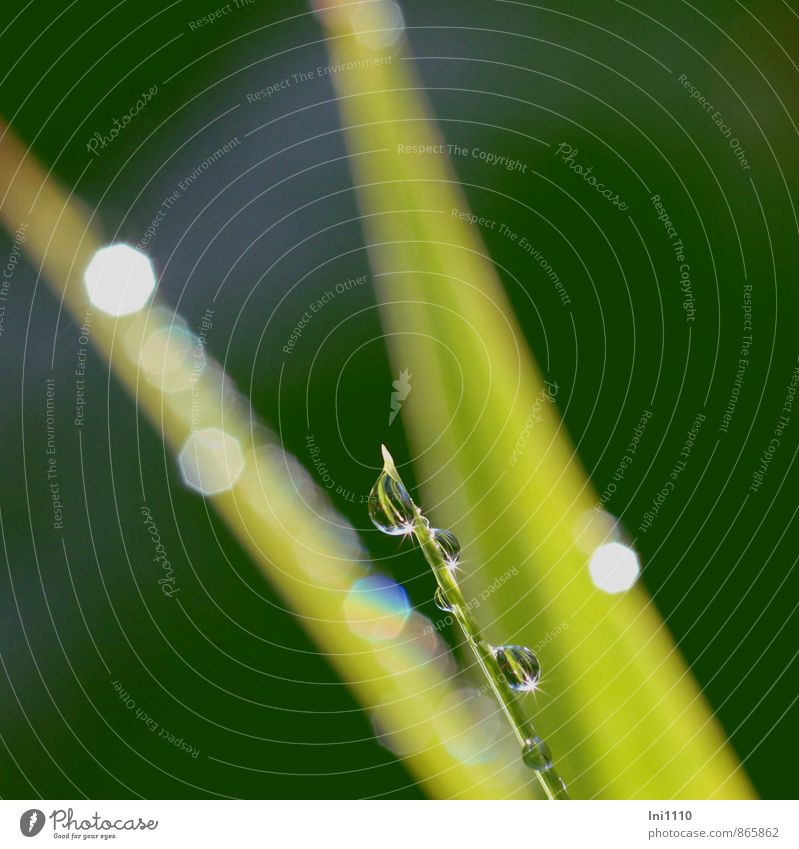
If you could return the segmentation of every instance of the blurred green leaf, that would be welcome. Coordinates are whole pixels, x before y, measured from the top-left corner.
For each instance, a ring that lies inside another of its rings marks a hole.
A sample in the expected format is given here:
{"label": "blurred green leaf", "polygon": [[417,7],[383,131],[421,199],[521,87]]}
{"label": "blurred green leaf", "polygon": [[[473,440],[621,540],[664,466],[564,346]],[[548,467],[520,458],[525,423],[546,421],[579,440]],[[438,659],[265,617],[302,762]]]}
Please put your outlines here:
{"label": "blurred green leaf", "polygon": [[348,4],[326,3],[322,18],[327,28],[332,64],[348,68],[334,77],[389,345],[395,369],[412,374],[413,396],[401,411],[410,434],[425,512],[441,527],[453,529],[464,546],[463,589],[493,643],[522,643],[538,649],[544,670],[536,721],[574,798],[750,798],[753,789],[645,590],[638,584],[622,594],[608,595],[594,587],[587,568],[589,555],[606,537],[606,528],[592,511],[597,500],[560,420],[545,381],[536,366],[477,230],[459,215],[469,210],[446,156],[423,95],[403,53],[404,45],[377,48],[367,34],[356,32]]}

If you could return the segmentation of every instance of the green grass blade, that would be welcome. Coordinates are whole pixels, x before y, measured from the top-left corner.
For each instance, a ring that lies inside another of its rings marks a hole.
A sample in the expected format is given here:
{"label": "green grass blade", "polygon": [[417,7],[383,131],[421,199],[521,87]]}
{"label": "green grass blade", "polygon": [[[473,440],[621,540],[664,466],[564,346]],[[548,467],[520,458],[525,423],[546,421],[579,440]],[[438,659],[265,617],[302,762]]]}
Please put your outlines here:
{"label": "green grass blade", "polygon": [[[347,681],[365,709],[376,714],[382,731],[403,755],[409,768],[431,796],[471,798],[530,798],[536,793],[528,774],[517,765],[515,748],[500,740],[486,738],[486,751],[464,759],[462,752],[485,716],[474,709],[479,701],[460,698],[458,681],[445,661],[436,658],[437,647],[427,619],[415,613],[381,640],[363,636],[374,619],[379,627],[380,613],[366,609],[360,617],[345,605],[355,582],[369,572],[352,528],[328,506],[325,494],[290,456],[284,453],[269,430],[253,420],[248,404],[231,386],[222,369],[210,358],[194,384],[187,383],[181,391],[165,393],[159,377],[181,362],[181,346],[172,347],[169,332],[178,319],[156,296],[144,310],[117,319],[92,307],[83,284],[83,272],[103,241],[83,207],[65,193],[0,121],[0,219],[11,234],[23,220],[28,223],[24,248],[30,261],[80,323],[88,310],[92,312],[91,341],[175,455],[196,429],[220,428],[236,441],[242,453],[242,469],[232,488],[206,498],[294,611],[334,668]],[[160,351],[160,358],[145,360],[143,352]],[[195,397],[202,414],[197,422]]]}
{"label": "green grass blade", "polygon": [[539,695],[535,726],[557,754],[559,769],[574,797],[647,798],[749,798],[754,790],[645,590],[639,585],[620,595],[602,594],[590,581],[584,547],[594,547],[605,539],[598,522],[584,529],[584,520],[597,500],[552,404],[544,404],[532,438],[514,464],[514,448],[546,383],[533,360],[493,266],[475,229],[452,212],[469,208],[445,155],[438,152],[442,141],[404,54],[404,45],[375,49],[354,32],[350,5],[327,1],[320,16],[327,30],[331,64],[348,68],[333,76],[378,288],[381,310],[394,367],[412,373],[414,397],[401,412],[412,442],[425,512],[439,527],[452,528],[464,545],[464,593],[478,602],[476,612],[493,642],[541,645],[544,693]]}

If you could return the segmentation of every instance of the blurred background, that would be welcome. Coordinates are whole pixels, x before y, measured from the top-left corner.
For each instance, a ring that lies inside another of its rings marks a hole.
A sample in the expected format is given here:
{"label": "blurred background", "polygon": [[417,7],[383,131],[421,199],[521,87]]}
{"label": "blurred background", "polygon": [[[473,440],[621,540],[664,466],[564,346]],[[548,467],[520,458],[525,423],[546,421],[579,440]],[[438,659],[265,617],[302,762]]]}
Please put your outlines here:
{"label": "blurred background", "polygon": [[[799,408],[789,415],[760,486],[750,488],[783,412],[799,353],[795,328],[797,50],[799,19],[787,3],[522,3],[407,0],[401,4],[413,63],[447,144],[508,157],[497,164],[470,154],[451,161],[474,214],[505,225],[480,230],[542,374],[559,385],[554,403],[605,509],[620,519],[642,562],[641,580],[760,796],[790,799],[798,789],[792,759],[784,757],[796,710],[796,459]],[[0,258],[6,270],[0,343],[2,392],[0,630],[0,792],[5,797],[422,797],[426,795],[297,618],[202,498],[184,486],[175,459],[31,263],[12,232],[0,234]],[[322,28],[306,3],[292,2],[61,3],[33,1],[16,10],[0,34],[6,60],[0,87],[0,115],[87,211],[108,240],[142,246],[157,269],[161,299],[182,316],[251,404],[359,533],[369,555],[400,583],[413,609],[437,620],[432,580],[417,551],[373,530],[364,504],[388,443],[413,491],[417,485],[403,428],[405,407],[426,402],[411,391],[389,425],[396,370],[389,361],[336,102]],[[58,469],[64,512],[63,528],[54,533],[47,476],[45,380],[67,387],[57,399]],[[144,493],[181,587],[181,609],[165,604],[151,573],[152,544],[139,513]],[[678,486],[648,526],[644,517],[673,468],[698,414],[705,416]],[[200,753],[165,744],[122,709],[116,682],[162,727]],[[71,387],[84,350],[86,413],[81,428],[73,426]],[[572,163],[590,166],[627,209],[591,191]],[[663,211],[677,229],[691,276],[687,297]],[[631,466],[614,480],[635,426],[651,412]],[[113,121],[155,87],[146,105],[111,139]],[[304,314],[319,299],[328,301],[290,341]],[[741,342],[751,335],[746,368],[739,369]]]}

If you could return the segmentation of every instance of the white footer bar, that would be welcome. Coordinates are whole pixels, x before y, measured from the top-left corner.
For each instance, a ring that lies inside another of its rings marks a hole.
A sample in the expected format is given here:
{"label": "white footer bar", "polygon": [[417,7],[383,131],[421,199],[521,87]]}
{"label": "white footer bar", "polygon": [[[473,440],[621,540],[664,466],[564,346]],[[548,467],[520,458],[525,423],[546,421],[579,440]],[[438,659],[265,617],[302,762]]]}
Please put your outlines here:
{"label": "white footer bar", "polygon": [[411,849],[415,847],[486,847],[496,849],[500,846],[577,846],[592,849],[640,849],[644,847],[771,847],[775,849],[795,849],[799,844],[799,803],[791,801],[728,802],[528,802],[278,801],[5,801],[0,801],[0,846],[69,844],[156,847],[305,847],[341,846],[356,849]]}

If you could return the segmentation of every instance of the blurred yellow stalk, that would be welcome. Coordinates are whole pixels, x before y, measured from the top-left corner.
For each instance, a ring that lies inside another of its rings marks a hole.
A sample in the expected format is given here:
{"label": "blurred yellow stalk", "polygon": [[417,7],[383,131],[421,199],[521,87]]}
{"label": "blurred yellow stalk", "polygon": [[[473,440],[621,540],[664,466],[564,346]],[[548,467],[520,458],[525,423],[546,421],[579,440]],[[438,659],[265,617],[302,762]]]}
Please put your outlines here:
{"label": "blurred yellow stalk", "polygon": [[325,496],[293,458],[281,451],[271,432],[253,420],[248,403],[235,390],[222,370],[207,354],[200,373],[194,373],[195,360],[183,323],[154,296],[142,310],[121,318],[105,314],[91,305],[82,279],[86,268],[104,241],[83,205],[64,192],[7,127],[0,123],[0,216],[9,234],[26,222],[24,248],[31,262],[79,322],[91,312],[91,341],[173,452],[185,452],[203,470],[203,479],[230,480],[230,487],[207,498],[289,605],[366,709],[373,711],[384,739],[403,755],[410,770],[431,795],[441,797],[529,798],[537,791],[530,776],[518,762],[516,748],[507,740],[478,737],[489,750],[481,754],[469,748],[475,727],[485,720],[479,697],[463,700],[446,658],[434,659],[443,646],[425,617],[413,612],[405,622],[391,610],[369,609],[370,595],[352,597],[353,583],[370,572],[354,531],[329,506]]}
{"label": "blurred yellow stalk", "polygon": [[[606,539],[603,521],[587,521],[597,500],[552,403],[537,404],[541,419],[514,463],[514,449],[545,386],[477,230],[457,215],[469,210],[406,54],[398,5],[382,0],[363,4],[318,0],[315,4],[327,33],[335,86],[373,264],[384,324],[395,370],[411,372],[414,396],[403,408],[425,497],[424,510],[441,527],[452,529],[464,545],[465,597],[480,598],[486,587],[496,587],[476,613],[495,642],[541,644],[544,693],[537,696],[536,724],[574,798],[749,798],[755,792],[645,590],[639,585],[618,596],[596,590],[588,574],[588,554]],[[509,568],[518,568],[520,574],[495,586]]]}

